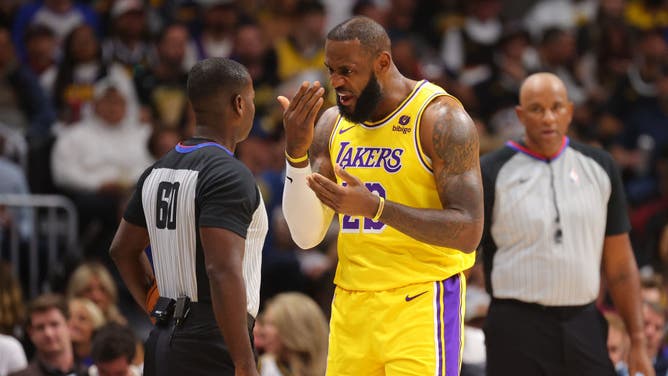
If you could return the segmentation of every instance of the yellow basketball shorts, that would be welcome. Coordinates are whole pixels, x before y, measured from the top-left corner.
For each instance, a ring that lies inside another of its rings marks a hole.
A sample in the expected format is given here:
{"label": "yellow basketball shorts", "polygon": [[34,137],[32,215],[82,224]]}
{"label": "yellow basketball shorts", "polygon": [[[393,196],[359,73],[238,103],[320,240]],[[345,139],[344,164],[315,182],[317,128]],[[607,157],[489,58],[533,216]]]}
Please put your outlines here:
{"label": "yellow basketball shorts", "polygon": [[411,285],[387,291],[347,291],[337,286],[332,304],[327,371],[327,376],[373,376],[377,375],[454,376],[459,375],[463,345],[463,325],[465,286],[465,277],[460,273],[445,280]]}

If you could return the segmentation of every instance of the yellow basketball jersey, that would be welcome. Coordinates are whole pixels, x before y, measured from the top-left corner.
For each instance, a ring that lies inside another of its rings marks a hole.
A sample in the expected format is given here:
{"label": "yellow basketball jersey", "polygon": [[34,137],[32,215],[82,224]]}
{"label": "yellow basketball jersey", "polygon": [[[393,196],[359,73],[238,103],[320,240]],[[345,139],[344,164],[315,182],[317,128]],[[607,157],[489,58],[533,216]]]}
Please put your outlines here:
{"label": "yellow basketball jersey", "polygon": [[[348,172],[363,181],[369,190],[382,196],[388,200],[412,207],[442,209],[429,158],[423,153],[419,139],[419,126],[423,110],[437,96],[450,95],[441,88],[424,80],[417,83],[410,95],[387,117],[377,122],[351,123],[339,115],[331,135],[329,148],[333,166],[338,164]],[[417,283],[443,280],[472,266],[475,259],[475,253],[466,254],[458,250],[423,243],[381,222],[362,217],[354,217],[339,214],[338,252],[339,262],[334,282],[343,289],[372,291],[387,290]],[[343,184],[342,180],[337,177],[337,183]]]}

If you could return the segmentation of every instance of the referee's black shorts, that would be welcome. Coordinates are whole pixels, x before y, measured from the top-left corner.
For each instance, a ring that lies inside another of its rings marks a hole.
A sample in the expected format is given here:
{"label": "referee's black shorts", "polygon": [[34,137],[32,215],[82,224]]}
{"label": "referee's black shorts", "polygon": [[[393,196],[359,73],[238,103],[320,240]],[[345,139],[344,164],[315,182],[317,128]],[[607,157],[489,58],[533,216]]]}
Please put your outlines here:
{"label": "referee's black shorts", "polygon": [[566,307],[546,307],[535,304],[508,299],[493,299],[485,324],[485,335],[487,355],[487,376],[494,376],[540,376],[617,375],[610,359],[607,350],[608,323],[594,304]]}
{"label": "referee's black shorts", "polygon": [[[182,325],[174,330],[174,334],[170,345],[170,338],[174,324],[172,319],[168,325],[156,325],[150,334],[145,344],[144,376],[181,376],[185,375],[200,376],[211,375],[234,376],[234,366],[227,347],[216,321],[211,304],[205,303],[191,303],[190,312]],[[252,329],[254,321],[249,314],[249,334],[252,342]]]}

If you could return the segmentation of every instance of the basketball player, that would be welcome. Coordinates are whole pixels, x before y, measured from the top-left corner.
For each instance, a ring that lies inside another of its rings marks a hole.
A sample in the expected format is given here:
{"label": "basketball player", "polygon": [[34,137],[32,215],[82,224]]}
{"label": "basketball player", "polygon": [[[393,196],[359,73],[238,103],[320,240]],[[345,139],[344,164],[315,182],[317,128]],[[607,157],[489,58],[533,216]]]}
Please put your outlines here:
{"label": "basketball player", "polygon": [[[195,137],[179,144],[143,174],[130,201],[111,248],[111,255],[135,300],[143,306],[150,288],[151,273],[143,252],[150,240],[157,288],[162,297],[153,313],[159,323],[147,339],[144,374],[148,376],[159,375],[257,375],[251,339],[252,328],[259,304],[261,251],[268,223],[264,204],[251,172],[233,156],[236,144],[246,138],[250,131],[254,114],[254,92],[250,76],[243,66],[229,59],[213,58],[198,62],[189,73],[187,91],[195,113],[197,122]],[[170,299],[176,300],[175,308],[160,303]],[[172,310],[173,314],[161,315]]]}
{"label": "basketball player", "polygon": [[368,18],[356,17],[342,23],[328,33],[325,49],[331,84],[337,95],[337,106],[326,110],[313,129],[314,120],[323,102],[323,89],[318,82],[303,84],[291,101],[284,97],[277,98],[284,109],[287,169],[283,208],[293,238],[301,248],[311,248],[321,241],[334,213],[339,215],[338,264],[335,280],[336,288],[330,325],[330,341],[327,375],[459,375],[461,359],[465,284],[462,272],[473,265],[483,223],[482,189],[478,156],[479,142],[473,122],[458,100],[433,83],[405,78],[393,63],[388,35],[380,25]]}

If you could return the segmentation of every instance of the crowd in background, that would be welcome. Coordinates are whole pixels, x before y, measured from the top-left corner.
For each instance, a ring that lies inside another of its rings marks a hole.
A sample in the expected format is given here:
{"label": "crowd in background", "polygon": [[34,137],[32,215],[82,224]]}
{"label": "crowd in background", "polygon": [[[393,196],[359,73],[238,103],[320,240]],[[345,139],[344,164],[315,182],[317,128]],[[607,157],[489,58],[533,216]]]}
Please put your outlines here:
{"label": "crowd in background", "polygon": [[[633,229],[630,236],[645,285],[655,285],[657,296],[644,296],[650,352],[666,374],[668,353],[664,353],[668,264],[668,1],[664,0],[211,0],[5,0],[0,3],[0,128],[3,141],[16,133],[28,143],[28,165],[20,165],[5,141],[0,160],[0,193],[40,193],[64,195],[76,205],[79,221],[79,258],[64,261],[64,274],[41,285],[66,297],[69,313],[64,312],[75,363],[85,368],[93,365],[93,334],[109,322],[132,327],[140,344],[149,321],[139,313],[110,263],[107,250],[129,194],[141,172],[180,140],[191,136],[195,124],[185,91],[187,71],[199,59],[216,56],[231,57],[248,67],[256,90],[256,115],[251,136],[238,147],[237,156],[255,174],[264,197],[271,223],[263,256],[261,300],[268,310],[259,317],[256,337],[259,352],[267,352],[265,368],[285,373],[282,364],[296,369],[321,366],[324,332],[294,327],[294,314],[284,304],[309,306],[289,299],[314,301],[321,315],[306,312],[317,327],[329,316],[336,251],[336,225],[318,249],[301,252],[292,241],[281,212],[284,163],[282,133],[282,111],[276,99],[279,94],[291,97],[303,80],[329,82],[324,60],[324,37],[330,28],[354,14],[365,15],[384,25],[392,40],[392,55],[399,70],[411,79],[429,79],[460,99],[477,124],[483,154],[521,135],[522,127],[514,112],[520,84],[531,72],[552,71],[564,81],[576,109],[569,137],[608,149],[622,170]],[[29,359],[39,350],[35,330],[26,329],[32,311],[24,280],[3,266],[0,275],[0,333],[18,339]],[[477,265],[470,276],[467,303],[468,341],[463,357],[472,375],[484,368],[484,338],[480,329],[489,300]],[[0,225],[6,235],[14,225],[27,244],[31,220],[25,212],[0,208]],[[602,292],[601,304],[614,328],[620,327]],[[8,260],[8,236],[2,236],[2,259]],[[619,363],[624,361],[623,326],[620,330]],[[309,364],[293,364],[307,348]],[[334,94],[330,89],[324,109],[334,104]],[[127,358],[139,366],[142,351]],[[297,297],[278,293],[301,292]]]}

